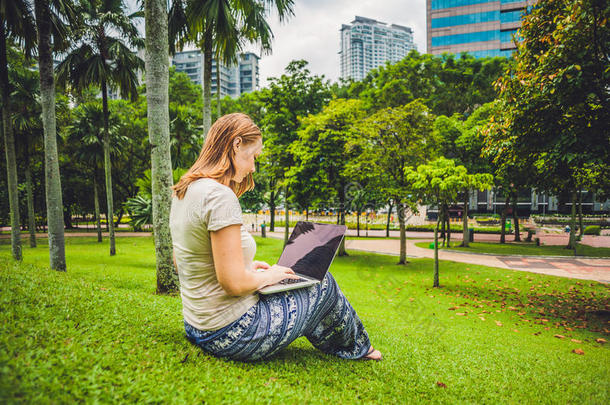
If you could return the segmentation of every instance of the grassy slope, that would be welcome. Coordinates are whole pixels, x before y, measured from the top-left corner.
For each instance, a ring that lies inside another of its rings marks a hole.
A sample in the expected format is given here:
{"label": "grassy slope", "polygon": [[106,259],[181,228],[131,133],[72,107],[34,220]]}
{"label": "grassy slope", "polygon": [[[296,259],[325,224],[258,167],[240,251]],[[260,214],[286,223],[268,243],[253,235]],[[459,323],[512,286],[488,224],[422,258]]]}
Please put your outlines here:
{"label": "grassy slope", "polygon": [[[478,266],[443,262],[441,268],[441,289],[432,289],[432,267],[430,259],[413,260],[406,268],[394,265],[397,258],[358,252],[335,260],[331,270],[367,328],[374,345],[385,354],[382,363],[345,361],[318,353],[306,340],[300,339],[272,360],[254,364],[233,363],[206,355],[184,338],[179,297],[154,296],[154,250],[151,238],[118,238],[118,256],[108,257],[106,244],[99,245],[92,239],[69,238],[67,247],[69,273],[61,274],[44,269],[48,259],[46,245],[33,250],[25,247],[23,265],[10,265],[8,245],[0,245],[0,402],[143,401],[164,402],[336,402],[410,402],[421,400],[449,403],[464,402],[539,402],[608,403],[610,396],[610,350],[594,340],[609,335],[601,330],[610,328],[608,321],[590,313],[595,309],[609,310],[610,289],[602,284]],[[281,240],[258,239],[260,259],[274,261],[281,249]],[[584,349],[584,356],[570,352],[576,348]]]}
{"label": "grassy slope", "polygon": [[[574,251],[563,246],[552,246],[548,245],[542,246],[537,246],[534,244],[525,242],[519,243],[512,242],[504,244],[497,243],[479,242],[470,243],[470,248],[459,247],[461,239],[459,241],[451,242],[451,250],[464,252],[497,254],[510,255],[529,255],[552,256],[574,256]],[[586,245],[579,244],[577,250],[578,255],[582,256],[597,257],[610,257],[610,248],[600,247],[599,248]],[[418,242],[416,246],[425,248],[429,248],[430,242]],[[441,246],[439,241],[439,247]]]}

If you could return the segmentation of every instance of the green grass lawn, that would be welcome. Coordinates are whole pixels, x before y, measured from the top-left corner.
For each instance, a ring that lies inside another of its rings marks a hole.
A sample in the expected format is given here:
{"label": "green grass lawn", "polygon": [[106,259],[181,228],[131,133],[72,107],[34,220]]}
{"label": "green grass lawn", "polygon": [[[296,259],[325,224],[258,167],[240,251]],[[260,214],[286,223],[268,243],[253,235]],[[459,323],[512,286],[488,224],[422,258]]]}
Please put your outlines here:
{"label": "green grass lawn", "polygon": [[[332,272],[364,323],[374,345],[385,354],[382,362],[345,361],[318,352],[302,337],[269,361],[247,364],[213,358],[188,342],[184,336],[180,297],[155,295],[154,246],[151,238],[117,238],[117,257],[108,257],[107,242],[98,245],[93,238],[66,238],[68,273],[59,273],[47,270],[48,252],[44,239],[37,249],[24,248],[24,263],[12,264],[8,241],[0,241],[0,403],[141,402],[170,403],[308,402],[317,403],[411,403],[417,401],[448,403],[608,403],[610,399],[610,349],[595,340],[610,337],[610,287],[599,283],[441,261],[440,278],[441,288],[432,289],[432,260],[414,259],[406,266],[396,266],[396,257],[354,252],[333,261]],[[258,258],[272,262],[281,253],[281,240],[258,238]],[[572,352],[574,348],[584,350],[583,356]]]}
{"label": "green grass lawn", "polygon": [[[459,241],[451,242],[451,246],[450,250],[475,253],[483,253],[509,255],[525,255],[548,256],[574,256],[574,251],[563,246],[548,246],[550,245],[537,246],[533,243],[521,242],[512,242],[503,244],[486,242],[478,242],[470,243],[470,248],[460,247],[461,239]],[[610,248],[602,247],[592,247],[587,245],[579,244],[577,248],[577,255],[581,256],[598,257],[610,257]],[[416,246],[425,248],[429,248],[430,242],[418,242]]]}

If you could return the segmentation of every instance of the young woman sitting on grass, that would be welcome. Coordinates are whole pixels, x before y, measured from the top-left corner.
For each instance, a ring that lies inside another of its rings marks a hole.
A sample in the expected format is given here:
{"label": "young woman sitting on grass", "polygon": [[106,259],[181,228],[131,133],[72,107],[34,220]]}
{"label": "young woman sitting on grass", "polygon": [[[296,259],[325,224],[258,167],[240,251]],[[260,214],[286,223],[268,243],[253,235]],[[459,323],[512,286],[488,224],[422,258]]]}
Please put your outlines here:
{"label": "young woman sitting on grass", "polygon": [[256,243],[242,223],[242,212],[237,198],[254,187],[252,174],[255,170],[255,160],[262,152],[262,137],[259,129],[247,115],[236,113],[223,116],[214,123],[208,133],[200,155],[194,164],[173,188],[174,192],[171,209],[170,224],[176,266],[179,276],[185,327],[187,338],[212,355],[243,361],[259,360],[271,356],[299,337],[304,335],[318,350],[347,359],[381,359],[381,353],[373,349],[363,325],[330,273],[318,285],[259,297],[256,290],[288,278],[297,278],[292,269],[255,260]]}

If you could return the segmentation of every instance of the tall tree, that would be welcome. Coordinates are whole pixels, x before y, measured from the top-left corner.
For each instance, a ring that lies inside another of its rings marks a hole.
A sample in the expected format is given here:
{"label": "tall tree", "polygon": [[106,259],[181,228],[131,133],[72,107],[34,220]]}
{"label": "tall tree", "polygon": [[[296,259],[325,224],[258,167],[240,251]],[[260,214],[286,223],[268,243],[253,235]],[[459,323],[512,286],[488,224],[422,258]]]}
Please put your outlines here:
{"label": "tall tree", "polygon": [[370,116],[359,124],[357,130],[361,135],[353,140],[352,146],[361,150],[357,157],[351,162],[352,170],[368,171],[383,179],[381,191],[386,196],[393,199],[396,205],[400,228],[400,253],[399,264],[406,264],[406,226],[405,213],[409,208],[414,209],[416,201],[410,191],[411,183],[406,177],[405,172],[406,167],[415,167],[433,157],[437,149],[437,142],[434,137],[432,128],[434,117],[426,106],[419,100],[415,100],[406,105],[400,107],[383,109]]}
{"label": "tall tree", "polygon": [[34,69],[33,61],[28,61],[20,50],[12,48],[9,52],[9,78],[12,88],[11,97],[13,108],[13,126],[16,137],[16,148],[19,161],[23,163],[26,183],[26,189],[28,229],[30,236],[30,247],[36,247],[36,233],[34,193],[32,175],[32,158],[36,151],[41,149],[40,142],[43,138],[42,134],[41,109],[38,95],[40,86],[38,70]]}
{"label": "tall tree", "polygon": [[53,0],[34,0],[38,38],[38,49],[42,114],[45,144],[45,179],[48,233],[50,257],[50,267],[55,270],[66,271],[63,204],[57,145],[56,117],[55,108],[55,81],[53,69],[53,50],[62,51],[67,47],[68,35],[69,31],[63,22],[62,18],[74,19],[74,14],[69,1]]}
{"label": "tall tree", "polygon": [[0,0],[0,97],[2,120],[7,168],[7,179],[9,199],[11,231],[11,243],[12,255],[15,260],[22,260],[20,221],[18,195],[18,184],[14,137],[11,114],[10,91],[10,86],[8,74],[7,48],[10,38],[23,42],[27,52],[34,46],[36,35],[35,26],[30,3],[25,0]]}
{"label": "tall tree", "polygon": [[[77,106],[72,112],[72,121],[65,131],[66,148],[71,158],[83,164],[81,170],[86,172],[92,183],[94,202],[95,219],[98,238],[98,242],[102,241],[99,204],[99,171],[103,169],[104,155],[103,137],[104,131],[103,107],[98,100],[90,100]],[[118,131],[119,124],[116,116],[111,114],[109,118],[110,150],[112,161],[117,162],[121,156],[121,152],[126,149],[128,140],[125,136],[121,136]]]}
{"label": "tall tree", "polygon": [[151,151],[152,205],[156,261],[157,287],[157,293],[163,293],[174,292],[178,290],[178,282],[174,272],[172,243],[169,226],[169,211],[171,204],[171,187],[173,183],[170,144],[169,121],[169,99],[168,95],[169,75],[168,32],[168,18],[165,0],[146,0],[145,5],[146,37],[146,68],[148,119],[148,128]]}
{"label": "tall tree", "polygon": [[[353,129],[354,125],[363,118],[362,102],[358,100],[335,99],[331,101],[320,113],[303,118],[297,140],[290,146],[290,151],[295,157],[295,166],[286,174],[289,184],[298,179],[302,180],[291,188],[303,189],[313,199],[321,194],[326,196],[328,202],[334,197],[340,202],[338,208],[341,224],[345,224],[345,211],[350,208],[346,193],[348,186],[351,182],[351,177],[346,170],[347,163],[351,160],[348,151],[347,146],[349,139],[355,137]],[[339,248],[339,255],[346,255],[344,243]]]}
{"label": "tall tree", "polygon": [[75,45],[66,57],[57,67],[58,82],[62,84],[68,83],[73,91],[79,92],[93,84],[101,88],[104,116],[104,164],[108,222],[109,227],[110,255],[116,255],[114,224],[114,213],[113,190],[110,155],[110,136],[108,126],[109,115],[108,104],[109,90],[118,90],[121,97],[130,97],[135,101],[137,97],[137,73],[144,68],[144,63],[130,47],[141,49],[144,43],[140,37],[134,21],[141,13],[126,15],[123,0],[83,0],[79,6],[78,13],[80,17]]}
{"label": "tall tree", "polygon": [[[285,173],[293,167],[295,163],[293,154],[289,151],[290,145],[298,139],[298,131],[300,124],[300,119],[309,115],[318,113],[331,97],[330,89],[323,76],[312,75],[307,67],[307,62],[303,60],[291,61],[280,78],[271,78],[270,87],[259,95],[266,109],[266,113],[261,121],[266,135],[263,158],[266,163],[265,171],[269,174],[272,197],[277,196],[278,192],[283,191],[285,199],[289,197],[289,188],[285,181]],[[272,198],[270,202],[272,225],[274,220],[275,200]],[[288,238],[286,225],[285,240]],[[284,209],[288,212],[287,204]]]}
{"label": "tall tree", "polygon": [[471,187],[482,190],[489,189],[492,185],[492,176],[489,174],[469,174],[464,166],[458,165],[452,160],[442,157],[427,164],[419,165],[416,170],[410,167],[405,168],[405,175],[412,184],[412,188],[418,199],[424,203],[436,205],[439,209],[439,213],[434,233],[434,276],[433,287],[439,287],[438,233],[440,221],[444,214],[442,211],[457,200],[458,193],[466,187]]}

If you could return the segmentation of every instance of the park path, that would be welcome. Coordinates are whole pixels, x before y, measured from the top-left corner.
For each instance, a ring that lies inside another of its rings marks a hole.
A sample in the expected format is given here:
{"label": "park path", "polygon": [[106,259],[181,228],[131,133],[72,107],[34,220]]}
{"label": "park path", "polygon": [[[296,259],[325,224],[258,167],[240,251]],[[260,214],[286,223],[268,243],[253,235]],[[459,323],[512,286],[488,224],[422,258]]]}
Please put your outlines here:
{"label": "park path", "polygon": [[[604,258],[545,257],[541,256],[524,256],[481,254],[439,250],[439,259],[444,260],[502,268],[557,276],[577,279],[598,281],[610,285],[610,259]],[[400,239],[347,239],[345,248],[355,250],[392,255],[398,255],[400,251]],[[407,237],[416,239],[407,239],[407,253],[408,257],[427,258],[433,258],[434,253],[432,249],[421,248],[414,245],[419,242],[429,242],[433,240],[433,233],[407,232]],[[547,244],[561,245],[568,242],[564,235],[543,235],[541,239]],[[487,235],[475,234],[475,241],[499,241],[499,235]],[[269,236],[276,238],[283,238],[283,232],[267,232]],[[369,236],[385,236],[385,230],[378,235],[374,235],[369,230]],[[602,243],[610,242],[610,237],[599,237],[604,239]],[[353,231],[348,229],[348,235],[356,235]],[[455,240],[461,239],[461,234],[457,234]],[[587,242],[586,238],[583,242]]]}
{"label": "park path", "polygon": [[[610,259],[602,258],[546,257],[538,256],[515,256],[467,253],[454,251],[439,250],[439,259],[446,260],[544,274],[577,279],[598,281],[610,285]],[[348,239],[346,243],[346,249],[393,255],[398,255],[400,250],[400,239]],[[432,241],[433,233],[423,232],[407,232],[407,243],[407,256],[414,257],[433,258],[434,250],[417,247],[414,243]],[[567,243],[566,235],[545,234],[539,236],[545,245],[562,245]],[[583,243],[593,246],[610,247],[610,236],[590,237],[584,236]],[[151,237],[151,232],[117,232],[116,237]],[[499,235],[475,234],[475,241],[499,241]],[[66,232],[65,237],[81,237],[85,236],[96,237],[96,232]],[[280,227],[274,232],[267,232],[268,236],[281,239],[284,234]],[[369,231],[368,236],[385,236],[385,231]],[[10,239],[10,234],[0,234],[0,239]],[[390,231],[390,237],[398,237],[398,231]],[[356,236],[355,230],[348,230],[347,235]],[[36,237],[43,238],[48,235],[40,232]],[[456,234],[454,240],[461,240],[461,234]],[[30,236],[26,233],[21,233],[24,240]],[[360,236],[365,236],[366,232],[362,231]],[[103,232],[104,239],[109,235]],[[254,233],[260,235],[260,231]]]}

